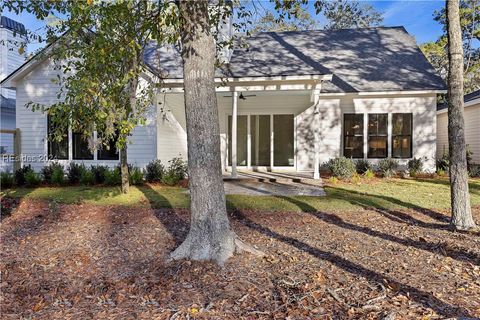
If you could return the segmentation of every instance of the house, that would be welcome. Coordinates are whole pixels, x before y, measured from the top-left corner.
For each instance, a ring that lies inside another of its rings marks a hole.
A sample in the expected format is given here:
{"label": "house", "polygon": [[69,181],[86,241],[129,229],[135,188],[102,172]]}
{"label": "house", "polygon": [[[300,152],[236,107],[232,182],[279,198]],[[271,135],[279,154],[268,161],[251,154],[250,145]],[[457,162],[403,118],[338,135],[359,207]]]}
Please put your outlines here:
{"label": "house", "polygon": [[[376,162],[385,157],[397,158],[403,166],[412,157],[427,159],[425,167],[432,172],[435,168],[436,142],[436,94],[445,92],[445,85],[417,46],[413,37],[402,27],[377,27],[377,28],[260,33],[245,39],[246,47],[238,47],[224,53],[225,65],[217,70],[217,93],[221,140],[221,158],[223,170],[236,172],[237,169],[256,170],[282,170],[311,172],[317,178],[320,165],[333,157],[344,156]],[[30,101],[49,105],[56,101],[57,88],[50,80],[58,74],[51,59],[34,57],[2,81],[2,86],[17,88],[17,126],[21,131],[21,145],[24,164],[31,164],[37,171],[53,157],[64,163],[78,161],[87,164],[118,164],[118,154],[91,153],[75,133],[69,132],[69,139],[60,144],[47,141],[49,119],[43,114],[27,110],[24,105]],[[181,59],[177,47],[159,47],[152,44],[146,49],[144,62],[148,71],[162,77],[163,86],[152,103],[145,126],[135,127],[128,150],[129,162],[143,168],[151,159],[159,159],[165,162],[177,156],[186,157],[186,136]]]}
{"label": "house", "polygon": [[[4,79],[12,72],[25,62],[25,53],[19,53],[20,47],[25,40],[25,28],[23,24],[3,16],[0,16],[0,80]],[[7,89],[2,86],[0,93],[1,97],[0,110],[0,128],[3,130],[12,130],[16,128],[15,117],[15,90]],[[10,133],[0,133],[0,154],[13,154],[13,135]],[[12,170],[11,163],[3,161],[3,158],[0,162],[0,171]]]}
{"label": "house", "polygon": [[[480,164],[480,90],[475,91],[464,96],[464,109],[465,131],[465,137],[466,143],[472,154],[472,164]],[[444,153],[448,152],[448,109],[446,104],[439,104],[437,112],[437,158],[441,158]]]}

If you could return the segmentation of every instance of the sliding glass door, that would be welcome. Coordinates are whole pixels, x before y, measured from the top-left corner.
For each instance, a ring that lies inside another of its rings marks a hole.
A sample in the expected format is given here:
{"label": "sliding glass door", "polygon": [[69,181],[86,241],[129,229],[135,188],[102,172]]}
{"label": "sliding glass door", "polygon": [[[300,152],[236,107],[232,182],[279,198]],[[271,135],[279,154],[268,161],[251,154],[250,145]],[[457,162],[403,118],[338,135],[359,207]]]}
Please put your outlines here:
{"label": "sliding glass door", "polygon": [[[237,116],[237,145],[236,150],[237,166],[242,167],[252,168],[266,167],[264,168],[287,167],[294,167],[295,163],[294,150],[295,142],[294,129],[294,115],[289,114],[279,115],[264,114],[264,115],[253,114],[251,115],[241,115]],[[228,165],[231,166],[232,162],[232,116],[228,116]]]}

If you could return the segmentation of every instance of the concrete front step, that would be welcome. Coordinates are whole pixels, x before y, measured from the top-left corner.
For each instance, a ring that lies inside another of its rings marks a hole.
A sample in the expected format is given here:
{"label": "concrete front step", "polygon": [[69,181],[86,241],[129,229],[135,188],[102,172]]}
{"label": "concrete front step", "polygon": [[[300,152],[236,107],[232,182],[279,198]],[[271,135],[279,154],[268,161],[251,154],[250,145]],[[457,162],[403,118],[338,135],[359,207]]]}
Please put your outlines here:
{"label": "concrete front step", "polygon": [[227,181],[258,182],[285,183],[302,184],[316,186],[322,186],[323,184],[321,179],[313,179],[308,176],[314,176],[307,173],[285,173],[257,172],[238,172],[237,176],[236,178],[232,178],[230,173],[225,173],[222,180]]}

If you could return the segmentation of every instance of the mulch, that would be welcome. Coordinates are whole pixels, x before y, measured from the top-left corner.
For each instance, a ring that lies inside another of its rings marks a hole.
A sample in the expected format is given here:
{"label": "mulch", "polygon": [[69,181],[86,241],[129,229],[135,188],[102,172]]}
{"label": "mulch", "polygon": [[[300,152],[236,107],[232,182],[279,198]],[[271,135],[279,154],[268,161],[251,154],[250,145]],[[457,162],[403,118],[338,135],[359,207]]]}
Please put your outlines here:
{"label": "mulch", "polygon": [[[1,223],[1,293],[0,298],[2,319],[315,319],[441,319],[455,317],[480,318],[480,235],[476,233],[461,233],[449,231],[446,213],[424,210],[392,211],[369,209],[352,212],[313,212],[293,213],[238,211],[230,213],[233,228],[242,239],[265,252],[267,256],[260,258],[246,254],[236,255],[222,268],[207,262],[176,261],[167,263],[165,258],[182,240],[188,231],[189,215],[187,210],[160,210],[79,204],[63,205],[53,202],[24,200],[14,212]],[[480,207],[473,210],[477,221],[480,217]]]}

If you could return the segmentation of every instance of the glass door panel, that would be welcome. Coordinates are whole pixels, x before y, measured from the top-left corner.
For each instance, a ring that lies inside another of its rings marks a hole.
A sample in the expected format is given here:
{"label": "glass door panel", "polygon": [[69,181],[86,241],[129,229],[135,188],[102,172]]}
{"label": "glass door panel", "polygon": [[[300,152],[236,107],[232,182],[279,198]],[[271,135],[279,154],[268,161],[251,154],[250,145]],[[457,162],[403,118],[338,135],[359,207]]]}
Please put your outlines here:
{"label": "glass door panel", "polygon": [[[247,141],[248,137],[247,132],[247,115],[241,115],[237,117],[237,166],[247,166]],[[232,162],[231,160],[232,158],[232,116],[228,116],[228,133],[229,131],[228,140],[228,160],[230,166]]]}
{"label": "glass door panel", "polygon": [[251,135],[251,166],[270,166],[270,155],[271,145],[270,136],[271,132],[270,125],[270,115],[252,115],[250,119]]}
{"label": "glass door panel", "polygon": [[274,166],[294,166],[294,115],[274,115],[273,121],[274,139]]}

